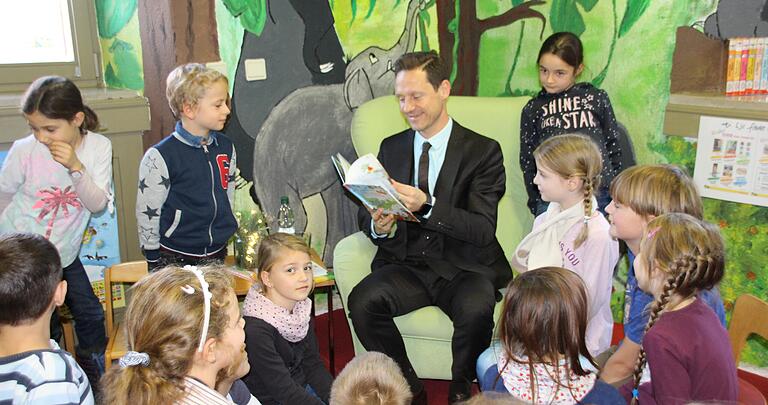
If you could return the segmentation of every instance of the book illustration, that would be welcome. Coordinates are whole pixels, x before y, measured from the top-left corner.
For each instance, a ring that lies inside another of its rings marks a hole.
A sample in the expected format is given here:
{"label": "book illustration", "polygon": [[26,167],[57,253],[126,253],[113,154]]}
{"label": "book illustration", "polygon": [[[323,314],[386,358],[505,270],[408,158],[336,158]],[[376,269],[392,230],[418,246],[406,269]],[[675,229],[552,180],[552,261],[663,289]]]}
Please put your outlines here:
{"label": "book illustration", "polygon": [[336,154],[331,159],[341,179],[342,185],[368,208],[373,210],[381,209],[385,215],[393,214],[399,219],[408,221],[419,222],[418,218],[405,206],[399,198],[397,192],[391,184],[389,175],[373,153],[362,156],[350,164],[342,155]]}

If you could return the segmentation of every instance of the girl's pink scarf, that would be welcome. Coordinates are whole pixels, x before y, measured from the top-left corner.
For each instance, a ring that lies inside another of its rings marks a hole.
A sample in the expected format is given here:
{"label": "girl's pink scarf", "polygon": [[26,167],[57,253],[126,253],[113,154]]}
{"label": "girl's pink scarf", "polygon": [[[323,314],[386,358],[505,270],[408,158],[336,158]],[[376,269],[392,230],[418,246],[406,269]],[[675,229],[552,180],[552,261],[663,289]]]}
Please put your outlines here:
{"label": "girl's pink scarf", "polygon": [[312,301],[308,298],[296,303],[292,312],[280,306],[275,304],[266,297],[256,288],[251,288],[246,297],[243,308],[243,315],[257,318],[266,322],[276,328],[282,337],[290,342],[298,342],[305,338],[308,332],[309,326]]}

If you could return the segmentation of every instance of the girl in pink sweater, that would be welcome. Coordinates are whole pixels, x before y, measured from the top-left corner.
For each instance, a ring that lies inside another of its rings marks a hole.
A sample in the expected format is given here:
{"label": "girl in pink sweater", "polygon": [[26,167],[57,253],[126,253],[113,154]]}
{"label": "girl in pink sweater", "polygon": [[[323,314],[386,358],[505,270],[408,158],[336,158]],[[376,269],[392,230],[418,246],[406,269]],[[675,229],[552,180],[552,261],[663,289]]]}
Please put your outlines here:
{"label": "girl in pink sweater", "polygon": [[535,219],[532,231],[518,244],[512,263],[516,270],[522,272],[548,266],[562,267],[577,273],[584,281],[588,297],[588,323],[586,333],[587,348],[594,357],[610,347],[613,322],[610,306],[611,285],[613,270],[619,258],[618,241],[609,235],[609,224],[598,210],[594,192],[599,188],[602,159],[598,146],[586,135],[564,134],[547,139],[534,152],[537,172],[533,182],[537,186],[543,200],[550,203],[547,210]]}

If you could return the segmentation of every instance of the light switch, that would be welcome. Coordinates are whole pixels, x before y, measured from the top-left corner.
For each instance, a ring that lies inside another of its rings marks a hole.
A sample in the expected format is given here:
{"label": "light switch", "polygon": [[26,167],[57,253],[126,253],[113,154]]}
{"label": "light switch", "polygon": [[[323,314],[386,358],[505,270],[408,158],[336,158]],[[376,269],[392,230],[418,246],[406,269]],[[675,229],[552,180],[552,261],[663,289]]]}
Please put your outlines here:
{"label": "light switch", "polygon": [[245,73],[247,81],[266,80],[267,76],[266,67],[266,63],[264,58],[260,58],[256,59],[246,59],[245,64]]}

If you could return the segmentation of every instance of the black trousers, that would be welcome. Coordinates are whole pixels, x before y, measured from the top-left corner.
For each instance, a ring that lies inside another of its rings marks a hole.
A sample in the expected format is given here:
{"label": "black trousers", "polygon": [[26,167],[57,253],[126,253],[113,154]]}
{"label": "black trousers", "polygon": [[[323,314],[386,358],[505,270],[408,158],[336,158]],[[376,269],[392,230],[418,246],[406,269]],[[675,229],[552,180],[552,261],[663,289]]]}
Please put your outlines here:
{"label": "black trousers", "polygon": [[388,264],[375,270],[354,287],[348,298],[350,317],[357,335],[366,350],[382,352],[393,358],[400,366],[414,393],[420,392],[423,387],[408,359],[402,337],[395,324],[393,318],[426,306],[437,305],[453,322],[454,330],[452,345],[453,362],[451,371],[453,381],[468,384],[476,377],[475,364],[479,354],[489,346],[492,335],[495,300],[495,290],[491,281],[476,273],[461,271],[451,281],[441,277],[423,263],[419,264]]}

